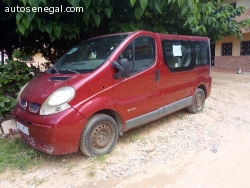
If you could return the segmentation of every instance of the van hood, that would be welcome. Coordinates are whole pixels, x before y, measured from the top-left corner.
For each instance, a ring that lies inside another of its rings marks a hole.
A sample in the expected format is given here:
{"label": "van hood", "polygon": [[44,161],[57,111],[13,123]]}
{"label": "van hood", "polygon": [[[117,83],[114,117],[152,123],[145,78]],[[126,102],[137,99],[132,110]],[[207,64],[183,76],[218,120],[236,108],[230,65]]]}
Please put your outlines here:
{"label": "van hood", "polygon": [[71,86],[77,89],[75,83],[84,82],[85,78],[90,74],[55,74],[43,73],[31,80],[21,94],[21,98],[32,103],[43,104],[46,99],[56,90],[59,88],[66,86]]}

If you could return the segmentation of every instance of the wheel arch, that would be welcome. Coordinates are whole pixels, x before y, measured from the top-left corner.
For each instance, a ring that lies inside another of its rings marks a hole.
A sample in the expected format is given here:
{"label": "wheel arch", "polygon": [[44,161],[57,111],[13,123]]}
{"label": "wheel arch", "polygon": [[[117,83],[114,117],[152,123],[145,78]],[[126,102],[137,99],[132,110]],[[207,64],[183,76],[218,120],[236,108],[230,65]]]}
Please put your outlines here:
{"label": "wheel arch", "polygon": [[204,84],[199,85],[197,88],[199,88],[203,90],[205,94],[205,98],[207,98],[207,92],[206,88]]}
{"label": "wheel arch", "polygon": [[119,135],[123,135],[123,122],[121,116],[115,111],[111,109],[104,109],[100,110],[94,113],[91,117],[96,114],[105,114],[111,116],[116,122],[118,127],[118,131]]}
{"label": "wheel arch", "polygon": [[111,116],[116,122],[118,126],[118,130],[120,135],[124,132],[123,125],[123,119],[121,115],[116,110],[115,105],[115,101],[112,97],[108,97],[107,96],[103,97],[99,97],[89,101],[85,103],[75,107],[88,121],[93,115],[98,114],[105,114]]}

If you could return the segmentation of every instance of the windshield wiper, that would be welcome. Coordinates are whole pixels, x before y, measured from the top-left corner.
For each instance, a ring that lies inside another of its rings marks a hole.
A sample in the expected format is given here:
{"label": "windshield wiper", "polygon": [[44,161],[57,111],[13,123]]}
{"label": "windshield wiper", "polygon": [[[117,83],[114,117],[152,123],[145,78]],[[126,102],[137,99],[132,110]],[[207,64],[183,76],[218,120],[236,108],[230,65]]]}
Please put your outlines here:
{"label": "windshield wiper", "polygon": [[59,69],[59,71],[66,71],[75,73],[79,74],[81,73],[72,69]]}

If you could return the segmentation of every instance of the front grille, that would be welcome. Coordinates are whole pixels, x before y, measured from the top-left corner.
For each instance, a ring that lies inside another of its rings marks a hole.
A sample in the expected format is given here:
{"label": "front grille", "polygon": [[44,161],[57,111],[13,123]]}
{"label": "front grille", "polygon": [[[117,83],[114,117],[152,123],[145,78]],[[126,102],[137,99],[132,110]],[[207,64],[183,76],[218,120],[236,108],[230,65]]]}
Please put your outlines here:
{"label": "front grille", "polygon": [[38,112],[40,108],[40,104],[32,103],[30,103],[29,110],[30,111],[36,113]]}
{"label": "front grille", "polygon": [[27,101],[26,101],[22,99],[21,98],[20,103],[21,107],[25,110],[27,106]]}
{"label": "front grille", "polygon": [[33,113],[37,113],[39,110],[41,106],[40,104],[29,102],[23,99],[21,99],[19,103],[23,110],[27,110]]}

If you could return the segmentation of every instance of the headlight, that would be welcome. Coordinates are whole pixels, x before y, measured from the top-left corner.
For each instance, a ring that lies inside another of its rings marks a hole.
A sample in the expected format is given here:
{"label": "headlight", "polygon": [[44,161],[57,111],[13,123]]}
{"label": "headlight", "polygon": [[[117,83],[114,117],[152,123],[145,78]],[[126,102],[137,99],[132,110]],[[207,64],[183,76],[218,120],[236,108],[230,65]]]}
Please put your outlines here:
{"label": "headlight", "polygon": [[40,110],[40,115],[48,115],[57,113],[67,109],[71,107],[70,106],[68,103],[70,101],[74,98],[75,94],[75,91],[73,87],[66,86],[58,89],[51,94],[42,105],[41,109]]}
{"label": "headlight", "polygon": [[18,93],[17,100],[17,102],[21,94],[25,88],[28,84],[30,82],[28,82],[23,86],[22,87]]}

